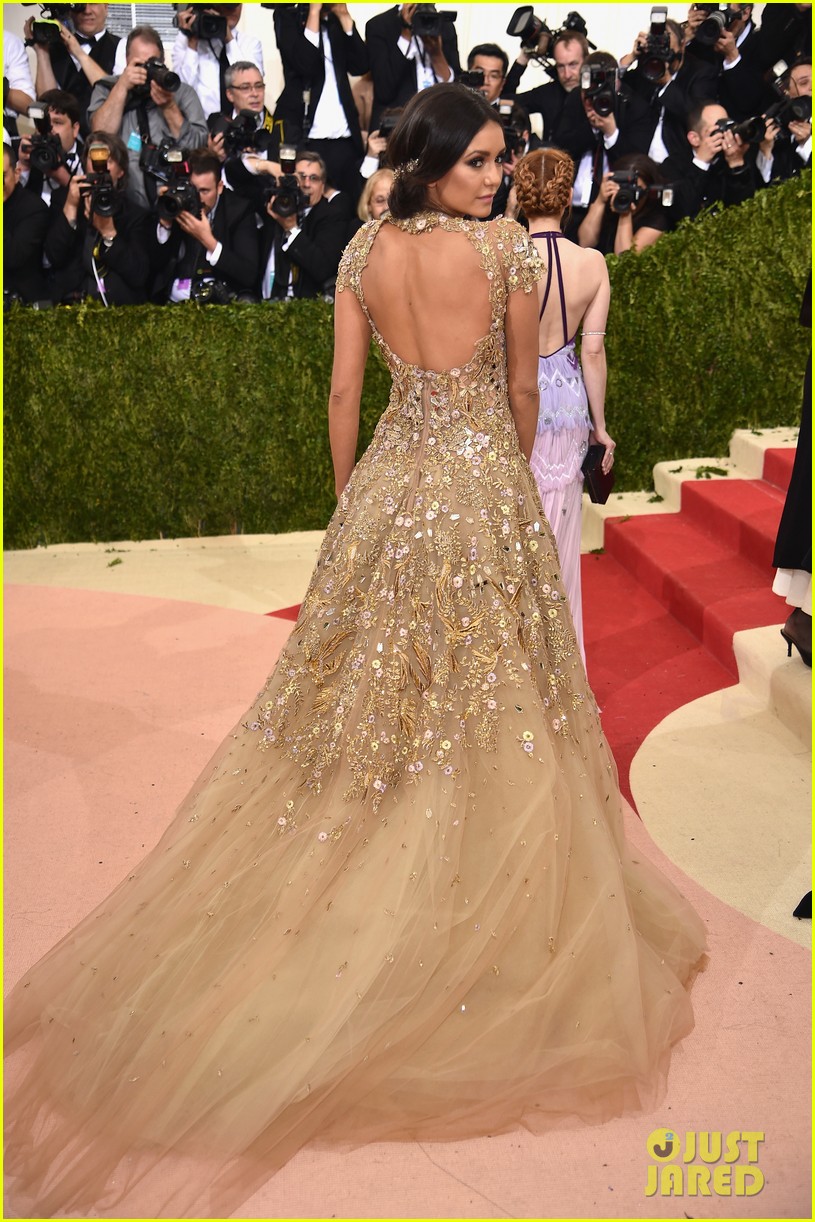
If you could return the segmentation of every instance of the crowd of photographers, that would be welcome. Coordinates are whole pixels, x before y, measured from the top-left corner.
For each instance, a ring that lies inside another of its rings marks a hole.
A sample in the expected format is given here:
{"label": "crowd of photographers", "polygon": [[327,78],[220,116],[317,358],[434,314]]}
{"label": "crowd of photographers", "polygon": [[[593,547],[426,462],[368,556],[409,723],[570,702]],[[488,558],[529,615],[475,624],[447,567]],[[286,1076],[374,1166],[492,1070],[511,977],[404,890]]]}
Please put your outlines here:
{"label": "crowd of photographers", "polygon": [[[767,4],[757,29],[751,4],[692,4],[683,24],[667,18],[667,7],[652,7],[631,49],[619,57],[593,46],[585,21],[575,11],[554,31],[528,6],[516,10],[505,33],[519,45],[514,63],[496,42],[476,45],[460,63],[454,14],[427,4],[398,4],[367,21],[363,38],[345,4],[270,4],[285,83],[272,113],[266,106],[262,45],[238,30],[242,5],[176,5],[177,34],[168,66],[159,33],[140,25],[121,40],[106,30],[107,4],[43,6],[25,25],[25,43],[4,31],[4,287],[6,300],[45,305],[95,298],[107,303],[259,300],[331,296],[342,249],[360,223],[385,212],[391,180],[386,143],[402,107],[418,89],[453,80],[484,93],[500,114],[506,135],[505,173],[492,214],[518,215],[511,176],[519,157],[543,144],[564,148],[575,163],[574,196],[565,231],[580,244],[615,253],[642,249],[707,206],[740,202],[811,165],[811,5]],[[544,67],[546,82],[523,91],[523,75],[532,60]],[[532,133],[532,115],[541,115],[543,140]],[[33,79],[25,46],[34,47]]]}

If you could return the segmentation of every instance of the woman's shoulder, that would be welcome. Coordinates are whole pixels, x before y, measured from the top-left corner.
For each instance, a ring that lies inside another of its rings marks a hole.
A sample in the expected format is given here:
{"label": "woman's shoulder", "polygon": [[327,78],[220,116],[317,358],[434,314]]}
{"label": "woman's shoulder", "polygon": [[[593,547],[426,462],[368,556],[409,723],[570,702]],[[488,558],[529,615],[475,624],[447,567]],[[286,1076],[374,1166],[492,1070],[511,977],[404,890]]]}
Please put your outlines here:
{"label": "woman's shoulder", "polygon": [[519,222],[511,218],[503,216],[499,216],[488,222],[488,228],[496,237],[519,241],[530,241],[528,232]]}
{"label": "woman's shoulder", "polygon": [[526,229],[516,221],[505,217],[498,217],[488,223],[488,227],[503,269],[506,286],[510,292],[521,287],[526,293],[531,292],[544,272],[544,265]]}
{"label": "woman's shoulder", "polygon": [[365,221],[347,243],[340,260],[336,282],[336,292],[341,292],[347,287],[351,287],[357,297],[361,298],[360,275],[365,266],[371,246],[383,223],[383,217],[378,220]]}

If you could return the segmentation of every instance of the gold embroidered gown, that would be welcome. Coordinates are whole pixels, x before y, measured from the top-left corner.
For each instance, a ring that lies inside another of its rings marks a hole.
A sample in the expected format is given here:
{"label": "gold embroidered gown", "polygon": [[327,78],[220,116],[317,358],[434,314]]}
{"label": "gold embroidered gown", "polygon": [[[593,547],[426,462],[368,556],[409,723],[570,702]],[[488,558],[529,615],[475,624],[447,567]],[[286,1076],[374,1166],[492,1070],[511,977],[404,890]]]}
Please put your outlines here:
{"label": "gold embroidered gown", "polygon": [[[666,878],[627,848],[616,776],[575,641],[551,533],[508,409],[504,322],[508,295],[533,290],[541,265],[524,231],[512,221],[476,222],[424,214],[407,222],[370,222],[343,255],[337,288],[357,295],[394,378],[389,404],[332,517],[297,624],[266,686],[216,755],[155,848],[121,886],[18,983],[8,1004],[7,1040],[24,1061],[7,1104],[10,1207],[19,1214],[214,1215],[231,1212],[305,1142],[463,1138],[526,1124],[534,1128],[582,1119],[593,1123],[656,1102],[673,1045],[693,1027],[688,987],[705,948],[702,922]],[[404,362],[387,344],[366,306],[366,276],[384,236],[456,268],[461,334],[472,357],[460,367],[433,372]],[[466,340],[470,318],[488,320]]]}

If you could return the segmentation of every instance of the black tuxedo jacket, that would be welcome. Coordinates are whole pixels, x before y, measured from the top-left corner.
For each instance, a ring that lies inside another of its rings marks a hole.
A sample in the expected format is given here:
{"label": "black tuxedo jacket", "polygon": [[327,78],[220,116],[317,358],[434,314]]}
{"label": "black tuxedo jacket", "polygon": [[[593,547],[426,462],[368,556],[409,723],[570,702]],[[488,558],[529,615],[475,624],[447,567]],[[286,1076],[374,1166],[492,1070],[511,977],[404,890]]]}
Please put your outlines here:
{"label": "black tuxedo jacket", "polygon": [[[321,28],[321,45],[315,46],[305,38],[303,21],[298,11],[301,6],[292,6],[274,12],[274,25],[284,73],[284,87],[275,106],[275,122],[282,121],[285,140],[305,147],[308,142],[308,134],[325,82],[325,62],[322,47],[322,39],[327,38],[330,45],[341,104],[360,158],[364,152],[357,109],[347,75],[361,76],[368,71],[368,54],[365,44],[355,26],[350,36],[345,33],[338,18],[332,12]],[[306,112],[303,97],[304,91],[310,91],[309,105]]]}
{"label": "black tuxedo jacket", "polygon": [[[77,68],[63,43],[59,42],[51,48],[50,57],[55,78],[60,88],[69,92],[77,98],[81,110],[80,130],[83,137],[87,135],[89,128],[86,114],[93,88],[82,70]],[[103,67],[106,75],[112,75],[119,38],[106,30],[100,39],[93,41],[88,52],[90,58]]]}
{"label": "black tuxedo jacket", "polygon": [[[417,91],[417,60],[407,60],[397,45],[402,34],[401,19],[401,6],[397,6],[370,19],[366,25],[366,39],[374,88],[370,130],[377,130],[382,110],[405,105]],[[442,22],[442,50],[456,78],[461,71],[455,28],[453,22]]]}
{"label": "black tuxedo jacket", "polygon": [[167,301],[174,279],[186,277],[191,279],[208,278],[223,280],[234,293],[250,293],[254,290],[259,268],[258,232],[252,205],[232,192],[225,189],[220,195],[212,225],[213,235],[223,246],[219,261],[213,266],[207,260],[205,247],[173,224],[168,241],[163,245],[157,241],[155,216],[151,217],[149,249],[152,266],[156,271],[152,299],[159,302]]}
{"label": "black tuxedo jacket", "polygon": [[47,284],[42,261],[44,242],[49,223],[49,209],[39,195],[28,191],[18,184],[3,205],[4,275],[4,289],[17,293],[27,302],[51,299],[51,291]]}
{"label": "black tuxedo jacket", "polygon": [[686,217],[694,217],[705,207],[717,201],[726,205],[740,203],[753,196],[756,188],[756,179],[754,167],[748,163],[734,170],[729,169],[723,157],[718,156],[706,172],[692,163],[688,166],[668,158],[662,167],[663,178],[674,185],[674,201],[670,216],[673,224]]}
{"label": "black tuxedo jacket", "polygon": [[[104,268],[105,295],[109,303],[117,305],[146,303],[150,274],[150,265],[147,253],[148,236],[151,217],[146,210],[125,197],[123,211],[115,217],[117,235],[109,249],[101,247],[97,259],[97,268]],[[75,230],[69,225],[62,211],[52,221],[45,241],[45,252],[52,267],[53,283],[52,294],[55,301],[88,297],[101,299],[93,270],[93,251],[99,244],[99,235],[80,212]]]}
{"label": "black tuxedo jacket", "polygon": [[676,163],[686,165],[692,161],[692,152],[687,139],[687,119],[689,112],[697,102],[718,100],[717,67],[694,61],[682,66],[660,97],[659,86],[647,80],[636,64],[631,66],[623,77],[623,91],[629,91],[647,104],[647,114],[639,136],[640,146],[634,150],[647,153],[656,130],[663,106],[665,110],[662,135],[670,159]]}
{"label": "black tuxedo jacket", "polygon": [[330,203],[324,198],[312,207],[301,223],[301,231],[284,253],[281,246],[287,235],[276,222],[268,215],[264,225],[260,265],[260,276],[264,273],[273,245],[275,249],[275,277],[272,292],[272,299],[285,299],[290,271],[295,299],[320,297],[326,287],[335,279],[341,255],[348,239],[350,220],[348,209],[343,203],[343,194],[339,193]]}

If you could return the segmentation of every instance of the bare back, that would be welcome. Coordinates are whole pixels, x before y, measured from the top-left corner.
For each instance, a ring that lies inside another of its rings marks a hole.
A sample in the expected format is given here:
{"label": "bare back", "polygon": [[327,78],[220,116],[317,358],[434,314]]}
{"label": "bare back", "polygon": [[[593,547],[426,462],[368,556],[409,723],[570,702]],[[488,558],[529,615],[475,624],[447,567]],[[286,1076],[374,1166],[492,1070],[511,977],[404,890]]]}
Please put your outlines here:
{"label": "bare back", "polygon": [[468,364],[480,340],[489,332],[492,317],[488,278],[477,249],[466,234],[437,227],[418,238],[392,224],[383,226],[372,247],[361,280],[366,307],[377,330],[390,349],[404,362],[428,370],[441,370]]}
{"label": "bare back", "polygon": [[[597,250],[582,248],[561,236],[555,240],[533,237],[533,243],[540,256],[551,269],[551,281],[545,308],[539,324],[539,354],[545,356],[553,354],[574,338],[581,323],[594,305],[598,309],[597,327],[586,328],[604,330],[608,301],[607,291],[608,275],[604,258]],[[539,308],[544,304],[547,276],[538,284]],[[530,220],[530,233],[535,234],[535,224]],[[550,248],[556,246],[557,260]]]}

